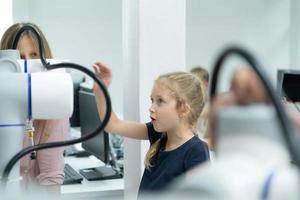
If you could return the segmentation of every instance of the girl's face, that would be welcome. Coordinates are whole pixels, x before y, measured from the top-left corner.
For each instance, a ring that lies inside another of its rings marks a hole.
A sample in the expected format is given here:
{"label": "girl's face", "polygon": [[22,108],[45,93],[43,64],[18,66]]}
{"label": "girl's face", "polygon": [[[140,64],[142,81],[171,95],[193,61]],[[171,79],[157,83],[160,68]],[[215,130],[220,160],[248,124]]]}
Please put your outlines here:
{"label": "girl's face", "polygon": [[21,59],[35,59],[39,58],[39,55],[37,47],[33,41],[28,35],[25,35],[21,37],[18,43],[17,49],[21,52],[20,53]]}
{"label": "girl's face", "polygon": [[151,96],[151,101],[152,103],[150,109],[149,108],[150,113],[150,117],[152,121],[155,130],[159,132],[167,132],[171,130],[172,130],[178,126],[180,120],[179,118],[179,114],[176,108],[177,104],[176,99],[171,95],[169,90],[164,87],[160,86],[159,84],[155,84],[152,89]]}

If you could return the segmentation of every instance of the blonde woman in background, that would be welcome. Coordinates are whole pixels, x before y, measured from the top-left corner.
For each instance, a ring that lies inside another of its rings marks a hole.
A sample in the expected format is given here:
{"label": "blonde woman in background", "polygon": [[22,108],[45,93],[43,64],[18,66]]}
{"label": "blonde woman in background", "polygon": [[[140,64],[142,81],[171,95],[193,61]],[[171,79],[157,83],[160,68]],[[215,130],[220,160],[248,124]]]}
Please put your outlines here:
{"label": "blonde woman in background", "polygon": [[201,82],[202,90],[198,92],[202,92],[205,100],[205,103],[203,111],[202,111],[198,121],[197,128],[199,136],[199,137],[207,143],[210,150],[212,150],[211,140],[209,135],[208,134],[208,128],[207,130],[208,124],[209,107],[208,102],[208,89],[209,79],[209,75],[208,71],[204,68],[199,66],[196,67],[191,69],[190,72],[196,76],[198,77]]}

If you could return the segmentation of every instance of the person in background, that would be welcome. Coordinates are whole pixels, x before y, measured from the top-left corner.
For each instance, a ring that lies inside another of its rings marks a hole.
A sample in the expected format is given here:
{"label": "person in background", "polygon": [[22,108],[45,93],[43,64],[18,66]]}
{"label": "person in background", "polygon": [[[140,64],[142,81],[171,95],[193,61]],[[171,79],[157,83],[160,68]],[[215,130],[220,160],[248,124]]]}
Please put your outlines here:
{"label": "person in background", "polygon": [[[35,159],[31,159],[29,154],[20,160],[21,174],[23,178],[23,185],[26,189],[32,184],[35,186],[48,186],[43,188],[47,191],[58,193],[60,190],[60,186],[64,180],[64,159],[63,154],[64,148],[54,148],[38,151]],[[34,140],[35,144],[38,144],[52,142],[65,140],[69,130],[69,119],[62,119],[60,120],[34,120],[33,124],[35,129]],[[52,58],[52,54],[48,43],[43,33],[37,25],[30,23],[16,23],[8,28],[2,37],[0,45],[0,50],[8,49],[12,49],[15,35],[23,26],[30,25],[36,28],[40,32],[44,45],[45,58]],[[36,59],[40,58],[37,40],[31,32],[25,31],[18,42],[17,48],[20,52],[21,59]],[[27,147],[30,143],[28,135],[24,134],[23,146]]]}
{"label": "person in background", "polygon": [[200,80],[202,84],[202,90],[204,94],[204,97],[206,103],[208,100],[208,89],[209,79],[209,75],[208,71],[205,68],[198,66],[193,68],[189,71],[193,74],[197,76]]}
{"label": "person in background", "polygon": [[[201,141],[195,132],[197,121],[204,105],[204,100],[199,79],[191,74],[184,72],[175,72],[162,75],[157,78],[152,89],[150,97],[152,103],[149,110],[151,122],[144,123],[122,120],[118,118],[116,114],[112,112],[110,119],[105,129],[109,132],[136,139],[149,140],[151,145],[146,155],[145,162],[145,170],[139,188],[139,194],[152,191],[158,191],[165,190],[174,179],[196,166],[209,160],[209,152],[206,143]],[[94,66],[96,74],[104,81],[107,86],[110,84],[112,77],[111,69],[101,63],[97,62]],[[98,85],[94,85],[94,89],[99,115],[102,119],[104,116],[106,105],[103,94]]]}
{"label": "person in background", "polygon": [[198,121],[197,128],[199,136],[199,137],[207,143],[210,150],[212,150],[211,142],[210,138],[208,134],[207,128],[208,122],[208,111],[209,113],[208,104],[208,89],[209,79],[209,75],[208,71],[205,68],[198,66],[193,68],[189,71],[193,74],[198,77],[201,82],[202,90],[205,101],[205,103],[203,111],[202,111]]}

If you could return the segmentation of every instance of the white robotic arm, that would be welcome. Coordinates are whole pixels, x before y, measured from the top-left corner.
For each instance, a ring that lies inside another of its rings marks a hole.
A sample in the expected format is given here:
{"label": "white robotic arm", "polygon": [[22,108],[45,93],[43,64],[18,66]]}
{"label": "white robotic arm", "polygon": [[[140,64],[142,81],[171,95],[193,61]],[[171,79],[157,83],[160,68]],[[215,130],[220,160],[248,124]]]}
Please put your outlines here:
{"label": "white robotic arm", "polygon": [[[66,76],[49,73],[49,75],[35,74],[30,76],[25,74],[21,75],[15,72],[26,72],[35,71],[34,67],[27,66],[28,62],[23,61],[24,64],[23,69],[15,66],[17,66],[16,61],[19,57],[19,53],[11,53],[17,51],[8,51],[2,54],[0,51],[0,58],[7,61],[0,61],[0,74],[4,74],[2,82],[7,80],[6,74],[13,78],[17,83],[12,81],[7,84],[15,85],[13,84],[20,85],[20,88],[15,87],[11,87],[11,91],[6,91],[7,93],[12,95],[11,101],[7,100],[9,106],[14,108],[14,113],[18,113],[15,118],[18,121],[12,121],[13,123],[20,122],[20,127],[23,127],[22,120],[33,117],[40,119],[64,118],[71,115],[73,110],[72,105],[73,105],[72,94],[73,90],[70,76],[66,74]],[[103,92],[106,103],[106,113],[98,127],[92,132],[77,139],[35,145],[18,151],[19,147],[11,148],[13,156],[6,165],[4,170],[0,168],[0,172],[3,171],[1,178],[1,186],[0,191],[5,191],[4,195],[8,194],[7,199],[16,199],[20,197],[24,198],[33,199],[29,196],[22,196],[13,186],[10,192],[7,185],[12,168],[20,158],[34,151],[50,148],[55,148],[82,142],[95,136],[102,131],[103,131],[110,118],[112,108],[109,94],[105,85],[92,71],[78,64],[68,62],[58,63],[52,63],[44,58],[44,49],[42,40],[39,31],[29,24],[27,24],[20,29],[16,34],[13,40],[12,48],[16,50],[20,37],[24,31],[31,31],[36,37],[38,43],[40,58],[43,68],[52,71],[60,71],[67,68],[71,69],[75,69],[84,73],[93,79],[99,86]],[[1,152],[7,152],[6,148],[1,146],[0,148]],[[24,132],[24,127],[16,131],[19,133]],[[10,110],[3,105],[7,113],[11,112]],[[16,136],[19,144],[22,139],[18,136]],[[23,80],[20,80],[13,76],[19,76]],[[2,143],[14,145],[14,143],[6,143],[1,140]],[[38,199],[47,197],[43,196],[38,196]],[[7,134],[8,138],[10,138],[12,134]],[[19,89],[22,89],[21,95],[20,93]],[[0,163],[5,163],[2,159]],[[6,98],[4,94],[2,98]],[[7,123],[7,121],[3,121],[3,123]],[[27,95],[27,98],[22,95]],[[8,141],[8,140],[5,136],[5,140]],[[15,60],[12,62],[8,60]],[[54,100],[53,103],[50,99]],[[8,56],[10,59],[6,59]],[[9,156],[4,157],[8,158]]]}
{"label": "white robotic arm", "polygon": [[[0,53],[0,79],[1,83],[0,92],[0,108],[1,112],[0,119],[0,172],[2,174],[5,167],[9,160],[18,152],[22,149],[23,139],[25,132],[25,127],[27,119],[57,119],[68,118],[72,115],[73,109],[73,83],[70,75],[66,73],[56,72],[48,72],[25,73],[22,72],[24,67],[21,67],[17,61],[18,55],[18,51],[14,50],[2,50]],[[19,167],[17,164],[8,178],[13,179],[19,177]],[[28,72],[32,71],[29,65],[28,67]],[[34,70],[36,71],[36,64]],[[24,63],[22,60],[20,63]]]}

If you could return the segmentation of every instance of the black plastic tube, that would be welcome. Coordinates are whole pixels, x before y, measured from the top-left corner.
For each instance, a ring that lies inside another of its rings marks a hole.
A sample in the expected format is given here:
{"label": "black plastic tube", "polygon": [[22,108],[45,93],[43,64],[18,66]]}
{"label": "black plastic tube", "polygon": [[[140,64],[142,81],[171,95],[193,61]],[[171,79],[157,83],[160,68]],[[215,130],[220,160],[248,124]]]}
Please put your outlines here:
{"label": "black plastic tube", "polygon": [[210,95],[210,99],[211,103],[216,95],[217,85],[218,80],[220,73],[221,68],[224,62],[229,56],[233,55],[237,55],[241,57],[247,61],[249,65],[256,73],[262,82],[270,98],[270,99],[274,106],[281,126],[283,137],[286,143],[288,149],[293,160],[298,167],[300,167],[299,144],[300,141],[297,135],[294,131],[293,127],[280,100],[272,86],[270,81],[266,74],[261,66],[254,57],[254,56],[242,48],[233,46],[228,48],[221,52],[217,58],[213,68],[211,86]]}
{"label": "black plastic tube", "polygon": [[12,47],[13,49],[17,49],[17,46],[20,39],[23,33],[23,32],[27,31],[32,32],[35,36],[38,42],[38,43],[40,58],[41,61],[44,66],[47,66],[48,64],[44,56],[44,46],[41,35],[37,29],[29,24],[27,24],[20,28],[20,29],[16,34],[14,37]]}

